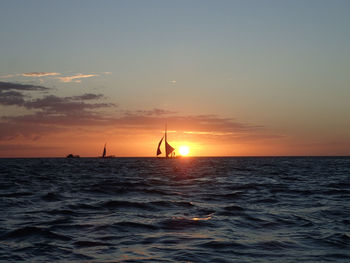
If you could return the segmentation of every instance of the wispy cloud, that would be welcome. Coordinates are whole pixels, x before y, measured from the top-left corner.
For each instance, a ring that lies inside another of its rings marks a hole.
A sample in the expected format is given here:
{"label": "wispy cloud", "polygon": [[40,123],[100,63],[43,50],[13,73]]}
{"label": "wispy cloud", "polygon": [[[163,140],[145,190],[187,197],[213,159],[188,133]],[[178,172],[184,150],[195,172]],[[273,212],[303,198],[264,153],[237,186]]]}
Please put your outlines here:
{"label": "wispy cloud", "polygon": [[25,102],[24,98],[25,96],[21,92],[15,91],[7,91],[5,92],[0,90],[0,105],[8,105],[6,106],[13,105],[22,106]]}
{"label": "wispy cloud", "polygon": [[62,82],[66,83],[73,82],[80,83],[81,81],[81,79],[85,78],[89,78],[99,76],[96,74],[82,74],[81,73],[74,75],[70,76],[58,77],[56,78],[58,79]]}
{"label": "wispy cloud", "polygon": [[167,110],[163,109],[155,108],[151,110],[143,110],[129,111],[125,111],[125,115],[128,116],[163,116],[172,114],[172,115],[177,113],[174,111]]}
{"label": "wispy cloud", "polygon": [[74,96],[59,97],[54,95],[47,95],[40,98],[32,98],[30,91],[46,91],[50,89],[42,86],[30,85],[6,82],[0,82],[0,105],[7,106],[16,106],[24,108],[35,112],[23,115],[11,116],[0,116],[0,139],[10,139],[18,136],[33,135],[38,134],[38,135],[56,132],[58,128],[81,125],[95,125],[105,119],[100,114],[98,110],[103,108],[114,107],[116,104],[100,102],[105,97],[101,94],[85,93],[85,94]]}
{"label": "wispy cloud", "polygon": [[61,75],[61,73],[53,72],[29,72],[27,73],[23,73],[20,75],[27,77],[38,77],[53,76]]}
{"label": "wispy cloud", "polygon": [[26,103],[25,99],[26,95],[21,92],[32,91],[46,91],[49,89],[47,88],[42,86],[34,85],[23,84],[7,82],[0,82],[0,105],[4,105],[9,106],[11,105],[22,106]]}
{"label": "wispy cloud", "polygon": [[224,118],[214,115],[185,115],[175,114],[163,116],[164,115],[148,115],[146,111],[137,111],[132,114],[128,113],[118,119],[110,120],[115,122],[115,125],[129,127],[139,128],[145,130],[159,130],[159,125],[166,122],[171,123],[171,127],[181,133],[184,133],[196,135],[225,135],[241,133],[249,133],[259,131],[265,128],[262,126],[245,124],[230,118]]}
{"label": "wispy cloud", "polygon": [[24,102],[23,106],[29,109],[39,109],[43,111],[47,114],[70,114],[83,113],[87,110],[100,108],[112,106],[114,104],[102,103],[88,103],[84,102],[83,96],[71,97],[59,97],[52,95],[46,97]]}
{"label": "wispy cloud", "polygon": [[211,135],[218,136],[227,135],[231,135],[234,133],[230,132],[220,132],[204,131],[184,131],[185,134],[189,134],[202,135]]}
{"label": "wispy cloud", "polygon": [[264,126],[243,123],[231,118],[225,118],[214,115],[183,115],[179,113],[165,109],[155,108],[151,110],[138,110],[134,111],[120,110],[118,114],[106,114],[118,106],[112,103],[105,102],[105,97],[101,94],[86,93],[81,95],[60,97],[53,95],[47,95],[40,97],[31,97],[29,91],[33,92],[47,90],[48,88],[41,86],[29,85],[4,82],[0,82],[0,105],[7,106],[11,105],[21,107],[30,110],[27,114],[12,116],[0,115],[0,140],[5,140],[27,135],[36,138],[45,134],[54,134],[58,131],[64,130],[68,130],[72,131],[78,127],[91,129],[93,126],[96,130],[106,127],[110,127],[103,130],[112,130],[127,131],[127,134],[135,132],[146,135],[151,136],[162,132],[163,125],[166,121],[171,124],[171,130],[176,131],[177,136],[183,136],[187,138],[200,138],[210,141],[230,142],[235,141],[250,142],[261,139],[274,139],[282,137],[270,132]]}
{"label": "wispy cloud", "polygon": [[76,96],[62,97],[51,95],[45,96],[41,98],[34,99],[30,99],[29,95],[24,95],[21,91],[48,90],[48,88],[42,86],[28,85],[18,84],[14,83],[0,82],[0,105],[12,105],[24,107],[28,109],[37,109],[42,111],[47,114],[60,114],[64,113],[69,114],[75,113],[77,112],[82,113],[89,109],[93,109],[107,107],[115,105],[106,103],[88,103],[85,101],[90,101],[103,99],[104,96],[101,94],[96,94],[88,93]]}
{"label": "wispy cloud", "polygon": [[70,97],[65,97],[70,99],[73,100],[98,100],[103,98],[105,96],[102,94],[98,94],[88,93],[84,93],[86,94]]}
{"label": "wispy cloud", "polygon": [[[0,79],[14,79],[14,80],[22,77],[29,78],[38,78],[41,83],[43,83],[45,77],[56,79],[64,83],[70,83],[72,82],[79,83],[83,80],[82,79],[101,76],[99,74],[91,73],[92,74],[87,74],[79,73],[68,76],[65,74],[57,72],[27,72],[25,73],[9,74],[1,76],[0,75]],[[109,72],[103,72],[105,73],[100,73],[105,75],[112,74]]]}
{"label": "wispy cloud", "polygon": [[61,73],[55,72],[28,72],[26,73],[13,74],[9,74],[1,76],[0,75],[0,80],[1,78],[4,79],[18,77],[34,77],[36,78],[41,77],[52,76],[56,76],[61,75]]}
{"label": "wispy cloud", "polygon": [[29,90],[32,91],[36,90],[39,91],[49,90],[49,88],[43,86],[37,85],[28,84],[24,84],[9,82],[1,82],[0,80],[0,92],[7,90],[12,90],[29,91]]}

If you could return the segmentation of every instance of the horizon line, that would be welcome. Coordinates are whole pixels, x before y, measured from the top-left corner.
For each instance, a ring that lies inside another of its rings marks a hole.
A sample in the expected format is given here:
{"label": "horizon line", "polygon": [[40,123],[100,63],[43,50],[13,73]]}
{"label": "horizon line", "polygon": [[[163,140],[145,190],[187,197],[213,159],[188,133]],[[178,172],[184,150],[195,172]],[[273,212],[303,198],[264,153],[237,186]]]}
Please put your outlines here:
{"label": "horizon line", "polygon": [[[174,159],[182,158],[180,159],[197,158],[270,158],[279,157],[283,158],[304,157],[350,157],[350,155],[224,155],[220,156],[219,155],[215,156],[178,156]],[[153,156],[115,156],[112,158],[102,158],[99,156],[79,156],[78,158],[74,158],[72,159],[87,158],[85,159],[92,158],[107,159],[128,158],[156,158],[163,159],[165,158]],[[67,157],[65,156],[38,156],[34,157],[0,157],[0,159],[67,159]],[[173,158],[168,158],[171,159]]]}

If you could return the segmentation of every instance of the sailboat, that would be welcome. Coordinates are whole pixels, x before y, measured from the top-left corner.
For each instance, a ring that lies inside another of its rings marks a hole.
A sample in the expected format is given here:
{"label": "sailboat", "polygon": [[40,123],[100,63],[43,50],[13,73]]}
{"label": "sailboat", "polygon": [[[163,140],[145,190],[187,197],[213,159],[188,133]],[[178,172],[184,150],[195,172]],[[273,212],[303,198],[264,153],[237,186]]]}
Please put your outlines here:
{"label": "sailboat", "polygon": [[157,158],[161,153],[162,155],[161,149],[160,149],[163,139],[165,139],[165,158],[171,158],[175,157],[175,149],[168,143],[167,138],[167,126],[165,126],[165,132],[164,136],[163,136],[158,144],[157,153]]}
{"label": "sailboat", "polygon": [[106,156],[106,143],[105,143],[102,155],[102,158],[105,158]]}
{"label": "sailboat", "polygon": [[103,151],[102,156],[99,158],[113,158],[116,156],[112,155],[106,156],[106,142],[103,149]]}

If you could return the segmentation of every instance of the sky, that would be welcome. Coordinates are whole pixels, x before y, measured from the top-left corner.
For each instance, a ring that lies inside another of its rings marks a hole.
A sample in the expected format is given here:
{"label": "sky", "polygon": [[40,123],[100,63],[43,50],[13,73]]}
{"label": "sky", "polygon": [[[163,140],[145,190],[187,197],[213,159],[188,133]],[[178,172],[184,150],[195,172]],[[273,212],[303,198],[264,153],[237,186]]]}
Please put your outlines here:
{"label": "sky", "polygon": [[168,141],[176,149],[183,145],[189,146],[191,156],[350,155],[350,1],[297,0],[185,1],[138,0],[126,1],[35,1],[3,0],[0,9],[0,157],[63,157],[70,153],[86,156],[102,155],[103,146],[107,142],[107,154],[119,156],[155,156],[158,142],[163,137],[165,122],[169,128]]}

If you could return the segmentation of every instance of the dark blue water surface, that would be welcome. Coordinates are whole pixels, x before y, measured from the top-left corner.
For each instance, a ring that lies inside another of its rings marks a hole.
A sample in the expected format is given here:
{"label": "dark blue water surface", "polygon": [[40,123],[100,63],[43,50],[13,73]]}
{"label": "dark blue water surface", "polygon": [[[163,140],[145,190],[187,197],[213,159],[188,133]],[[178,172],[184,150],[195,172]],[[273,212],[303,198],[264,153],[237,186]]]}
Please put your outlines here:
{"label": "dark blue water surface", "polygon": [[350,158],[341,157],[317,158],[186,158],[180,159],[130,158],[100,159],[89,158],[71,159],[0,159],[0,262],[7,262],[241,262],[350,262]]}

